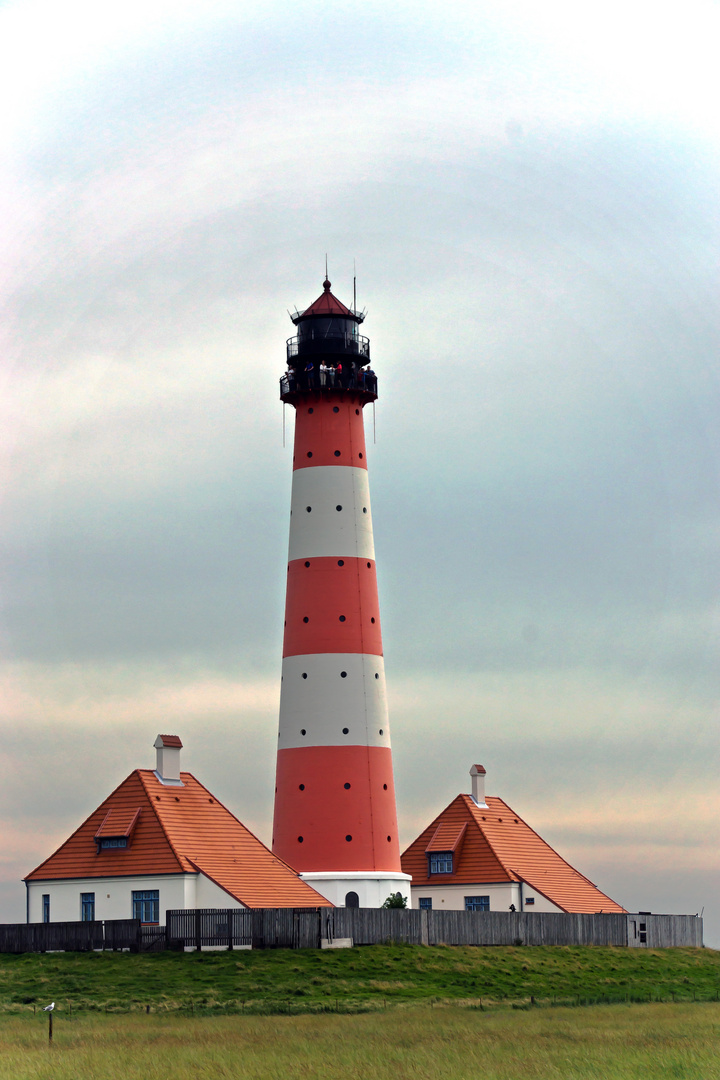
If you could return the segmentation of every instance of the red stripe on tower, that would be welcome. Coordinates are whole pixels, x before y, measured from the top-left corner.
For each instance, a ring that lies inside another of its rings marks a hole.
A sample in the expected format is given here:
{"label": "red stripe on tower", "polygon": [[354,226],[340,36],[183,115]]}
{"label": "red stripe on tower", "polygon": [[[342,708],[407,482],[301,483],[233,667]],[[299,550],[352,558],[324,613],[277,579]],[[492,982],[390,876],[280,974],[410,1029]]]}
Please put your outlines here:
{"label": "red stripe on tower", "polygon": [[377,397],[376,378],[369,366],[369,341],[357,333],[364,316],[336,300],[326,279],[322,296],[305,311],[292,317],[299,333],[287,343],[288,371],[281,381],[281,399],[296,408],[293,476],[273,840],[273,851],[337,905],[378,907],[391,892],[409,888],[409,877],[401,872],[362,407]]}

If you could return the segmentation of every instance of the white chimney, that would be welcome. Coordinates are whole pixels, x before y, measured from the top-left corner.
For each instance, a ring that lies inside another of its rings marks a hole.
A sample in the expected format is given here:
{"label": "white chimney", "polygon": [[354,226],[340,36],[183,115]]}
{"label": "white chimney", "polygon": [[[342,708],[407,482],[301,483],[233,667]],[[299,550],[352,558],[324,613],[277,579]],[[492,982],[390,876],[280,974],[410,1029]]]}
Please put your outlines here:
{"label": "white chimney", "polygon": [[471,794],[474,801],[479,807],[486,807],[485,796],[485,782],[486,770],[481,764],[473,764],[470,770],[471,782],[472,786],[471,790]]}
{"label": "white chimney", "polygon": [[156,739],[154,745],[157,754],[155,774],[162,783],[172,785],[181,785],[180,772],[180,751],[183,746],[179,736],[159,734]]}

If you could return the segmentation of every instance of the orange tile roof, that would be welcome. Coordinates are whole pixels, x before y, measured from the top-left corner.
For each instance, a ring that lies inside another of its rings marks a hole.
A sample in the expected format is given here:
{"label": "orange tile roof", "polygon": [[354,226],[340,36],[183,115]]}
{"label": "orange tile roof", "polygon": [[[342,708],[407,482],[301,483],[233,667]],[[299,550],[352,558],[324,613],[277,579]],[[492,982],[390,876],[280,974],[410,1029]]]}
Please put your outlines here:
{"label": "orange tile roof", "polygon": [[[564,911],[577,913],[620,912],[625,910],[570,865],[556,852],[500,798],[488,796],[486,808],[478,807],[469,795],[461,794],[434,820],[401,856],[402,870],[412,875],[413,887],[446,884],[462,884],[471,885],[523,881]],[[426,849],[442,825],[450,834],[463,824],[467,826],[461,851],[455,855],[453,875],[429,876]]]}
{"label": "orange tile roof", "polygon": [[182,748],[183,745],[178,735],[170,735],[160,734],[155,741],[161,740],[162,745],[165,747],[171,747]]}
{"label": "orange tile roof", "polygon": [[[26,877],[26,881],[139,875],[144,874],[204,873],[236,900],[250,908],[332,906],[265,846],[190,773],[180,773],[183,786],[164,786],[152,770],[135,770],[71,836],[59,849]],[[126,821],[140,809],[131,843],[126,849],[99,850],[94,838],[104,826],[109,813],[118,821]]]}

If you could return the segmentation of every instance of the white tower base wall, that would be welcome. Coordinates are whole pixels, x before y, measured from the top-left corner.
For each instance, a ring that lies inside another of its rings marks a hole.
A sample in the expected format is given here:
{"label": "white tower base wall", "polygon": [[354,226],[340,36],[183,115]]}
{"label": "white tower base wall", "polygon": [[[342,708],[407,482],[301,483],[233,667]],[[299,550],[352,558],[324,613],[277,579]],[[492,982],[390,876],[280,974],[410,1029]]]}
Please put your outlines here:
{"label": "white tower base wall", "polygon": [[380,908],[389,895],[399,892],[406,897],[410,906],[410,887],[412,879],[411,875],[394,872],[321,872],[301,872],[300,877],[337,907],[346,907],[347,894],[353,892],[358,896],[358,908]]}

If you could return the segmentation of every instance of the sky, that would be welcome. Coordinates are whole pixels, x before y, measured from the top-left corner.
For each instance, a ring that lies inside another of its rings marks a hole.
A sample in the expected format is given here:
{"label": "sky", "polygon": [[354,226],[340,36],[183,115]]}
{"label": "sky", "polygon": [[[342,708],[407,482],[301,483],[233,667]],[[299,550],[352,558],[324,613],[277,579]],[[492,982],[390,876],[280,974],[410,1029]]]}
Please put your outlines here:
{"label": "sky", "polygon": [[716,58],[720,7],[708,2],[476,0],[472,3],[274,2],[128,0],[121,6],[24,0],[0,5],[0,336],[0,922],[25,919],[23,876],[55,849],[133,768],[153,768],[157,732],[180,734],[187,768],[266,842],[270,842],[294,420],[277,398],[292,310],[308,306],[322,290],[326,253],[334,295],[351,303],[354,267],[380,390],[377,408],[365,416],[401,839],[404,848],[459,791],[470,791],[469,767],[485,764],[488,794],[499,795],[584,874],[628,909],[704,914],[706,943],[720,947],[720,836],[718,670],[720,506],[718,501],[720,76]]}

